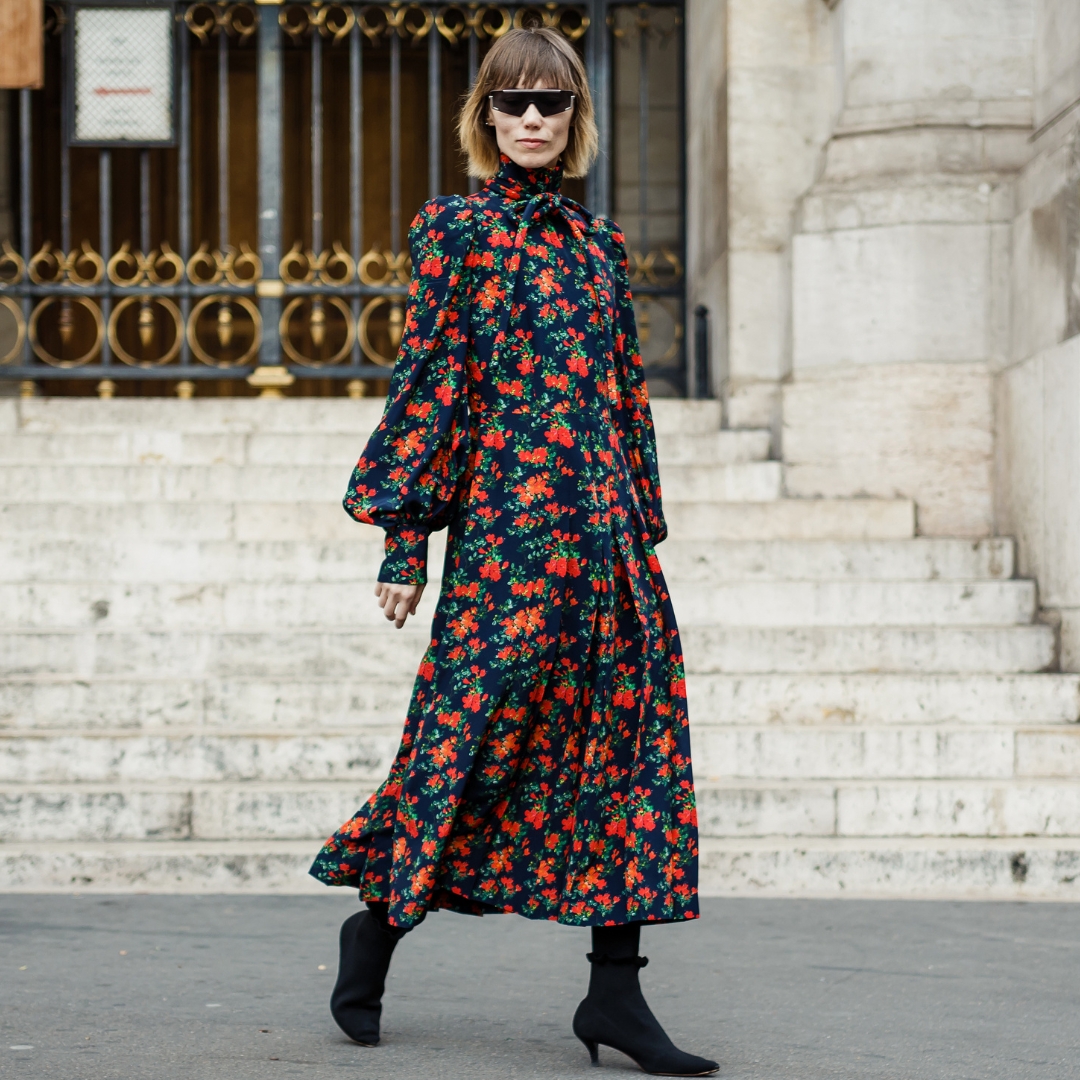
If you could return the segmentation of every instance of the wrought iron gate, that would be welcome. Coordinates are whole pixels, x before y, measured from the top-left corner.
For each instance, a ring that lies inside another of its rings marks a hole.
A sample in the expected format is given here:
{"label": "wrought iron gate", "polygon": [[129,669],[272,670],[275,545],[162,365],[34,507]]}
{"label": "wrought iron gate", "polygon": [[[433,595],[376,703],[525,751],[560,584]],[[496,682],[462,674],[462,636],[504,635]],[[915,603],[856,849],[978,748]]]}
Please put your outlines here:
{"label": "wrought iron gate", "polygon": [[[411,274],[405,237],[412,213],[427,196],[472,188],[450,130],[456,108],[490,43],[514,25],[541,23],[556,27],[584,53],[596,98],[603,153],[586,181],[567,181],[566,190],[595,211],[615,215],[627,234],[643,349],[654,393],[688,392],[684,272],[683,25],[681,0],[469,3],[230,0],[51,0],[46,9],[46,87],[18,92],[6,162],[17,225],[0,252],[0,378],[21,380],[24,392],[163,393],[188,397],[217,380],[219,392],[280,391],[361,395],[388,375],[401,334],[405,288]],[[109,42],[126,42],[129,55],[117,59]]]}

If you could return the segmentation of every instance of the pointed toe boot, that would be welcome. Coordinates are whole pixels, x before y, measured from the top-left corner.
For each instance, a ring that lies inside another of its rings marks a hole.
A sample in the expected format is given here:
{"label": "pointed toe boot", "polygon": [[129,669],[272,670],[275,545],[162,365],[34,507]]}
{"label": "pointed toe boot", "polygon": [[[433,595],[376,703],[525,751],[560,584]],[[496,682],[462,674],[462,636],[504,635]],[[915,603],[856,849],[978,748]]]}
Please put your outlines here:
{"label": "pointed toe boot", "polygon": [[589,953],[588,958],[592,966],[588,993],[579,1006],[573,1020],[573,1031],[588,1049],[593,1065],[599,1065],[598,1047],[602,1045],[618,1050],[635,1061],[644,1072],[656,1075],[690,1077],[712,1075],[718,1071],[719,1063],[681,1051],[675,1046],[651,1011],[642,994],[639,981],[639,970],[647,964],[647,958],[637,956],[614,958],[605,954]]}

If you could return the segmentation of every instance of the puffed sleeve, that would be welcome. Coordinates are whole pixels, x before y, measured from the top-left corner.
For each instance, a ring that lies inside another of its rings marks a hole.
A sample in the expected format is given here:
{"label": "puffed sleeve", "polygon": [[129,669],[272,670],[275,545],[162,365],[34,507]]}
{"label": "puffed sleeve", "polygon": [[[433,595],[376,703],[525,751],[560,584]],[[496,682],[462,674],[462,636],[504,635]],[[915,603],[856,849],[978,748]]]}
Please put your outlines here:
{"label": "puffed sleeve", "polygon": [[629,281],[628,261],[623,234],[611,223],[605,222],[609,229],[608,244],[615,283],[613,324],[614,347],[614,364],[619,401],[615,422],[621,429],[628,459],[652,543],[658,544],[667,537],[667,528],[663,513],[654,430]]}
{"label": "puffed sleeve", "polygon": [[385,528],[385,557],[377,579],[382,582],[416,584],[426,583],[427,535],[448,525],[456,504],[457,487],[466,466],[468,450],[466,354],[468,335],[468,286],[462,273],[471,235],[471,211],[460,196],[435,199],[423,207],[411,224],[409,240],[413,268],[402,338],[382,419],[354,469],[344,501],[345,510],[356,520]]}

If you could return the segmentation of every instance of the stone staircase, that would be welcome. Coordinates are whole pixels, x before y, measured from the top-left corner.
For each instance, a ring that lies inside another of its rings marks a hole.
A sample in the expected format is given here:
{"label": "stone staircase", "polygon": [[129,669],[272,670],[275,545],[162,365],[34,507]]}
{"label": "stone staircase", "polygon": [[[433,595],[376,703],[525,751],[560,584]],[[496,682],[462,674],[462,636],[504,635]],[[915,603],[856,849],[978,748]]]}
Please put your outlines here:
{"label": "stone staircase", "polygon": [[[398,633],[386,626],[371,597],[382,533],[351,522],[339,507],[345,481],[382,404],[341,400],[62,400],[0,401],[0,890],[294,891],[321,888],[304,874],[319,842],[351,814],[385,773],[396,744],[438,583],[434,578],[417,623]],[[670,539],[659,549],[684,634],[701,818],[703,891],[711,894],[1077,897],[1080,885],[1080,676],[1055,674],[1056,632],[1038,621],[1035,583],[1014,578],[1013,542],[916,538],[914,505],[903,500],[785,500],[781,463],[769,461],[767,432],[720,430],[717,404],[659,401],[655,407]]]}

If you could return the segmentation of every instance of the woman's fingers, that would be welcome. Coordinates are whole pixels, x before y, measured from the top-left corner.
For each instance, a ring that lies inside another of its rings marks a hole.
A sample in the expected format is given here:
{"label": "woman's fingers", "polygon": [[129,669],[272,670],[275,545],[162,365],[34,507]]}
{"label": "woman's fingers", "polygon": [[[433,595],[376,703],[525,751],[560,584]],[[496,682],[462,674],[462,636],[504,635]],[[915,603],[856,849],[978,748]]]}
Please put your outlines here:
{"label": "woman's fingers", "polygon": [[395,623],[396,628],[401,628],[404,624],[408,614],[407,607],[407,601],[402,598],[395,598],[391,605],[387,607],[387,618]]}
{"label": "woman's fingers", "polygon": [[392,589],[388,586],[384,585],[379,596],[378,601],[380,607],[388,618],[392,617],[390,613],[394,604]]}
{"label": "woman's fingers", "polygon": [[402,585],[380,582],[376,584],[375,595],[386,619],[394,622],[397,629],[403,627],[409,615],[415,614],[423,591],[424,585]]}

